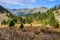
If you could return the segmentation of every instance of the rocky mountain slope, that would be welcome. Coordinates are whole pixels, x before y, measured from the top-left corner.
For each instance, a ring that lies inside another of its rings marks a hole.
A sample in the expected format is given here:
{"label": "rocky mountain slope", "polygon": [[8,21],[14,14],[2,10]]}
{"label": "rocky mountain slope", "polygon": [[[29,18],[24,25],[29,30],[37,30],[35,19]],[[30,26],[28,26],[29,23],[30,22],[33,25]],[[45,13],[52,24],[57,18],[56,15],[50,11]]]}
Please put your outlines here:
{"label": "rocky mountain slope", "polygon": [[[28,15],[35,13],[35,12],[39,12],[40,11],[41,12],[46,12],[47,10],[47,8],[45,7],[40,7],[38,8],[34,8],[30,9],[28,8],[16,9],[9,9],[9,11],[16,15],[21,15],[19,16],[30,14]],[[45,11],[43,11],[43,10],[44,10]]]}

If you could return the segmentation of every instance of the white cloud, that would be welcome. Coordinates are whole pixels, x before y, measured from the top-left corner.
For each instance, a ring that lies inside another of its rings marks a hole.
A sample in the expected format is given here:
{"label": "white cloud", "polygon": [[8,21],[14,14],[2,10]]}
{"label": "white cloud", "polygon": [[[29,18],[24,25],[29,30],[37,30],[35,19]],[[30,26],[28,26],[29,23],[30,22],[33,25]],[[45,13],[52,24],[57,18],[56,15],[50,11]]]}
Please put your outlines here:
{"label": "white cloud", "polygon": [[30,0],[31,2],[35,2],[37,0]]}
{"label": "white cloud", "polygon": [[56,1],[54,0],[39,0],[42,1]]}
{"label": "white cloud", "polygon": [[25,5],[23,3],[16,0],[1,0],[0,2],[2,3],[14,5]]}
{"label": "white cloud", "polygon": [[2,3],[14,5],[27,5],[27,3],[32,3],[36,1],[34,0],[0,0],[0,3]]}
{"label": "white cloud", "polygon": [[56,1],[54,0],[47,0],[50,1]]}

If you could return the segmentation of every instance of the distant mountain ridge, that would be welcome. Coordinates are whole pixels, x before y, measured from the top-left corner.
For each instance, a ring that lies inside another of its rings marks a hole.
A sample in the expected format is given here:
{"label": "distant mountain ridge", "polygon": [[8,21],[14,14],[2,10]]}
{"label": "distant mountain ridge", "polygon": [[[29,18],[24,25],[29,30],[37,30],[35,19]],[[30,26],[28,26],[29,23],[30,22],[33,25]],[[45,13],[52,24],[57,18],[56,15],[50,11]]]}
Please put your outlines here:
{"label": "distant mountain ridge", "polygon": [[24,16],[22,15],[32,14],[36,12],[45,12],[49,9],[45,7],[40,7],[38,8],[34,8],[30,9],[28,8],[16,9],[9,9],[9,11],[16,15],[17,15]]}

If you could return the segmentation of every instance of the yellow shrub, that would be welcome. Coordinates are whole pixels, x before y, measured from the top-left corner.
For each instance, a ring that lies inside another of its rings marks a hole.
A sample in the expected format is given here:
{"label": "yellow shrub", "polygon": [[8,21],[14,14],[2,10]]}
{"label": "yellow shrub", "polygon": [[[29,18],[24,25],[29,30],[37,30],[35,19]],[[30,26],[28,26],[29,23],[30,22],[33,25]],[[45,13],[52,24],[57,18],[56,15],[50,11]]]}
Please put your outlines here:
{"label": "yellow shrub", "polygon": [[41,21],[40,20],[36,20],[31,23],[35,24],[41,24]]}

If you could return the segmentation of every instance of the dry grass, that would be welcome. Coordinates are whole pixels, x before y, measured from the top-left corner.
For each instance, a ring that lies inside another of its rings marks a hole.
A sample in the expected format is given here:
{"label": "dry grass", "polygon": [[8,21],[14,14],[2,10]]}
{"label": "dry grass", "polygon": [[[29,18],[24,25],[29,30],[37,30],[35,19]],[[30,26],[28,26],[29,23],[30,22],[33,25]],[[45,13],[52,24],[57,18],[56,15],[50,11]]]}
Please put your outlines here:
{"label": "dry grass", "polygon": [[8,18],[8,16],[7,18],[6,13],[0,13],[0,23],[2,20],[6,20],[7,22]]}
{"label": "dry grass", "polygon": [[59,28],[57,29],[53,28],[55,29],[51,28],[52,29],[47,28],[35,27],[34,27],[28,26],[30,27],[26,27],[22,29],[17,29],[16,31],[16,27],[10,29],[6,27],[4,28],[0,28],[0,40],[60,40],[60,29]]}

